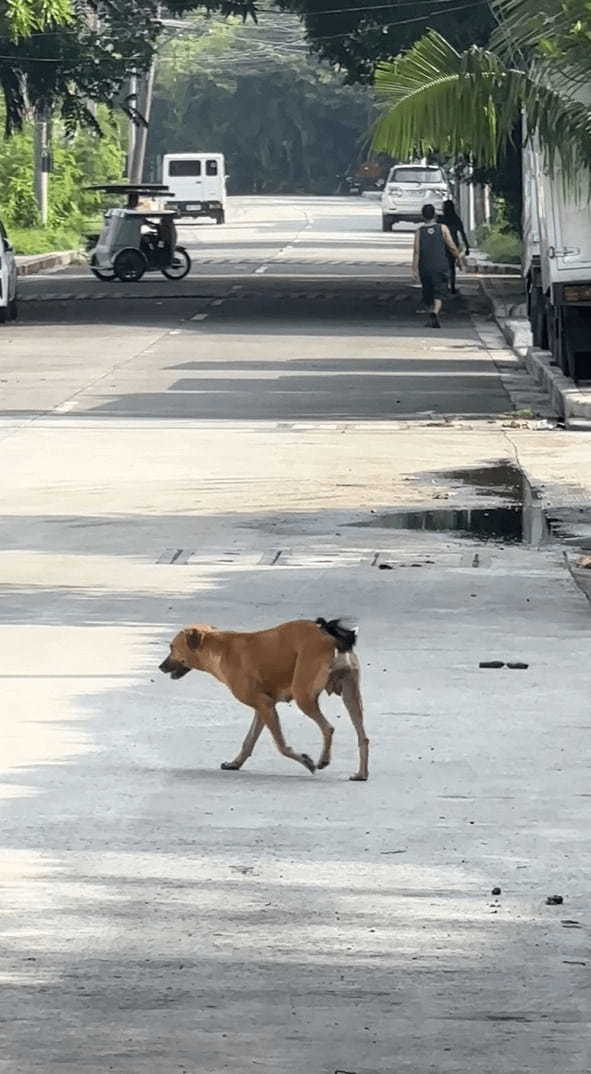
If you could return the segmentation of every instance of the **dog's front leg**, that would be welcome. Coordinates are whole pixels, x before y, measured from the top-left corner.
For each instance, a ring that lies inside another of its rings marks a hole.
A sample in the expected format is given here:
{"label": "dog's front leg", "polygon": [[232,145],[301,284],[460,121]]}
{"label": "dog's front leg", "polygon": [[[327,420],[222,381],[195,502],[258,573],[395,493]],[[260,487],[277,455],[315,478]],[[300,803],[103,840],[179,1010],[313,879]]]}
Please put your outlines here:
{"label": "dog's front leg", "polygon": [[251,755],[258,739],[264,726],[264,722],[259,714],[256,711],[239,753],[233,761],[229,762],[225,762],[220,765],[223,770],[238,770]]}

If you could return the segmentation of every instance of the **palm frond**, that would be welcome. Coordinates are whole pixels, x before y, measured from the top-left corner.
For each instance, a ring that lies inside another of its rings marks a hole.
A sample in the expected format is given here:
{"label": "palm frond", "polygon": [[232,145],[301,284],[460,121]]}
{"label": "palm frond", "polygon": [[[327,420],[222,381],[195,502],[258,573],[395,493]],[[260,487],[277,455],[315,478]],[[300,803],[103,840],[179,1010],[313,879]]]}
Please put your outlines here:
{"label": "palm frond", "polygon": [[436,31],[428,31],[410,50],[393,62],[380,65],[376,71],[375,84],[378,98],[386,103],[386,110],[374,126],[373,147],[404,158],[417,150],[423,153],[436,148],[454,155],[471,152],[483,163],[495,164],[518,111],[524,76],[523,71],[508,69],[494,54],[474,46],[461,54]]}
{"label": "palm frond", "polygon": [[541,39],[555,36],[557,32],[567,32],[572,19],[561,0],[491,0],[491,6],[498,24],[491,37],[490,46],[498,55],[515,57],[520,53],[537,48]]}
{"label": "palm frond", "polygon": [[375,82],[378,97],[386,107],[373,128],[372,148],[403,158],[437,149],[450,155],[471,154],[483,165],[495,166],[502,155],[521,112],[525,110],[528,134],[536,131],[549,168],[553,168],[557,152],[561,157],[563,173],[572,178],[582,168],[588,168],[591,160],[591,117],[588,107],[574,99],[572,93],[545,85],[546,72],[533,66],[527,69],[507,66],[496,53],[474,47],[460,54],[437,32],[429,31],[406,53],[391,63],[383,64],[377,70]]}
{"label": "palm frond", "polygon": [[536,63],[539,81],[555,84],[558,78],[560,86],[589,103],[591,99],[587,88],[591,77],[591,50],[589,46],[591,35],[591,9],[580,4],[580,0],[492,0],[492,8],[498,24],[491,37],[490,46],[504,61],[526,67],[532,62]]}

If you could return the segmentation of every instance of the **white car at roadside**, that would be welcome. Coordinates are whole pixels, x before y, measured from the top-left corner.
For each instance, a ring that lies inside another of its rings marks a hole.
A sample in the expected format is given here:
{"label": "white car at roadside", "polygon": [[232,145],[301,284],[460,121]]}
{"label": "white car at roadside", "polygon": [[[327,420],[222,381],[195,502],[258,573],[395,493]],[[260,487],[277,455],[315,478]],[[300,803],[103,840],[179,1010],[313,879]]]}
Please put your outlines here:
{"label": "white car at roadside", "polygon": [[17,274],[16,260],[4,226],[0,219],[0,324],[9,319],[15,319],[17,315],[17,300],[16,296]]}
{"label": "white car at roadside", "polygon": [[442,168],[438,166],[415,164],[398,164],[391,168],[384,188],[381,201],[382,213],[382,231],[391,231],[394,224],[401,222],[420,222],[422,207],[428,203],[432,203],[439,214],[442,210],[443,202],[451,197],[450,188]]}

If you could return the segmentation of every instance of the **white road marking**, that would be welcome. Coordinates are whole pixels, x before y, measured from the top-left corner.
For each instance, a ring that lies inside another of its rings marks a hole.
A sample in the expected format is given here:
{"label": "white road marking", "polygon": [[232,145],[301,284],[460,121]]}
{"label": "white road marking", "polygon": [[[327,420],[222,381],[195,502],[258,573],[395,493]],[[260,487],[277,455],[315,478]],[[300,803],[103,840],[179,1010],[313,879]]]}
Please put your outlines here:
{"label": "white road marking", "polygon": [[262,274],[266,272],[268,267],[267,265],[264,265],[256,269],[254,274]]}
{"label": "white road marking", "polygon": [[202,321],[206,319],[208,315],[205,313],[200,313],[191,317],[192,322],[193,321]]}
{"label": "white road marking", "polygon": [[54,413],[66,413],[74,409],[79,404],[79,400],[70,400],[58,405],[54,409]]}

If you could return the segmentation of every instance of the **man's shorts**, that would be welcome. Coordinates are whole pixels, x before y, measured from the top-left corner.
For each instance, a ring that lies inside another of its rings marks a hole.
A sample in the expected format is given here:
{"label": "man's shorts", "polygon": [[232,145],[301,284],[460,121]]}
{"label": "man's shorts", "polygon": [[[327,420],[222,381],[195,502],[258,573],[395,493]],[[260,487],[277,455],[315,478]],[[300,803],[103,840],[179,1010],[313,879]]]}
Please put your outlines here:
{"label": "man's shorts", "polygon": [[423,272],[420,275],[420,279],[424,304],[428,306],[432,305],[435,299],[443,300],[448,292],[448,273],[441,271],[429,273]]}

